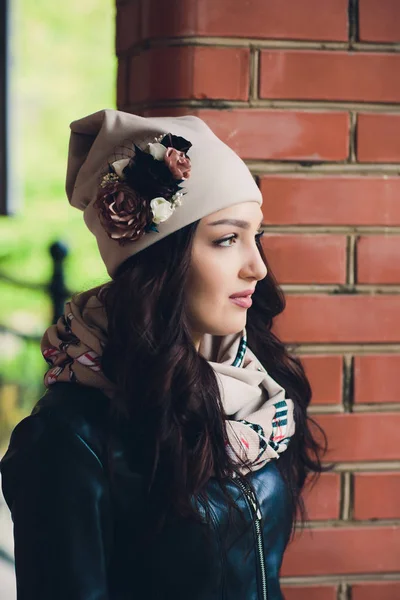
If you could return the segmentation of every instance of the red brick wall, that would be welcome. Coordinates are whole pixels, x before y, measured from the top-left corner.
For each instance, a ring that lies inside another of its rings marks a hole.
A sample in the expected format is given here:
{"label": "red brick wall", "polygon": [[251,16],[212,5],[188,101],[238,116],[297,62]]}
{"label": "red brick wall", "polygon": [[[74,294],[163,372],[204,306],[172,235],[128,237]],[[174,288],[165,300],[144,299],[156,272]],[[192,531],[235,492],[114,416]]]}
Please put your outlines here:
{"label": "red brick wall", "polygon": [[394,0],[171,0],[129,0],[117,2],[118,108],[147,115],[196,113],[208,122],[212,128],[247,161],[263,190],[266,231],[265,250],[288,297],[287,308],[277,324],[278,333],[302,355],[315,394],[311,410],[328,433],[334,472],[324,475],[317,486],[306,494],[311,526],[288,548],[282,575],[287,600],[394,600],[400,598],[400,239],[400,1]]}

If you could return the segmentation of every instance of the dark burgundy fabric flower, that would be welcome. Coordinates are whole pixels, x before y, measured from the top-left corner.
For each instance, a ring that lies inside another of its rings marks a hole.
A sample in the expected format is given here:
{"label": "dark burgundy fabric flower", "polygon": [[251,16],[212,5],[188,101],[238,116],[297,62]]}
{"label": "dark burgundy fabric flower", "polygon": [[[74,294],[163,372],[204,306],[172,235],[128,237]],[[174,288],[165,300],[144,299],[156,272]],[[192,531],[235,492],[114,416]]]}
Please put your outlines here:
{"label": "dark burgundy fabric flower", "polygon": [[139,194],[130,186],[123,182],[117,181],[112,181],[104,183],[100,189],[96,200],[94,206],[99,209],[99,217],[103,227],[110,238],[117,240],[120,245],[135,241],[141,238],[146,232],[146,228],[150,227],[153,219],[153,217],[148,200]]}

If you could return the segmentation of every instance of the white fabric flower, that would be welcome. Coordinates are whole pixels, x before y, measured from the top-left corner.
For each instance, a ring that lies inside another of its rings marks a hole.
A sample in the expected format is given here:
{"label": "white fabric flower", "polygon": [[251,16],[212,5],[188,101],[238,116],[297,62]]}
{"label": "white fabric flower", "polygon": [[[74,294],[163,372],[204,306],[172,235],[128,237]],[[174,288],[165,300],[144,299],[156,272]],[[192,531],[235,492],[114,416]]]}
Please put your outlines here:
{"label": "white fabric flower", "polygon": [[147,151],[152,155],[154,159],[160,161],[164,160],[165,155],[167,151],[167,148],[162,144],[157,142],[155,143],[149,143],[147,147]]}
{"label": "white fabric flower", "polygon": [[163,222],[170,218],[174,210],[170,202],[161,197],[158,197],[151,200],[150,205],[153,215],[153,221],[156,225]]}
{"label": "white fabric flower", "polygon": [[123,178],[123,169],[127,166],[130,161],[129,157],[128,159],[123,159],[116,161],[111,165],[113,168],[116,174],[121,178]]}

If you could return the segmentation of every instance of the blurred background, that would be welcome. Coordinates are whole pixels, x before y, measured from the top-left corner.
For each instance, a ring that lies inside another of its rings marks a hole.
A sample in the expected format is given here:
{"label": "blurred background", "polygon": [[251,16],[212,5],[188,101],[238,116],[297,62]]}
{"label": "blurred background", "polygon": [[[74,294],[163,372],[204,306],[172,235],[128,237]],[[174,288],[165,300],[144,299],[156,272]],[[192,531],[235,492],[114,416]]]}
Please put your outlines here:
{"label": "blurred background", "polygon": [[[69,137],[69,122],[105,107],[116,108],[115,3],[111,0],[70,0],[66,3],[49,0],[12,0],[8,5],[8,147],[9,172],[8,191],[8,216],[0,215],[0,455],[4,454],[12,428],[22,418],[27,415],[44,390],[42,383],[45,364],[39,349],[40,338],[53,317],[54,290],[49,289],[55,265],[50,252],[52,244],[59,243],[55,256],[64,256],[65,287],[72,292],[88,288],[105,280],[106,272],[96,250],[95,239],[88,235],[80,212],[70,209],[64,190],[67,149]],[[0,597],[4,600],[11,600],[15,597],[12,558],[11,524],[4,501],[0,499]],[[55,282],[62,297],[61,281],[57,278]]]}
{"label": "blurred background", "polygon": [[[92,237],[85,227],[80,212],[69,207],[64,191],[69,122],[108,106],[147,116],[196,114],[246,161],[263,193],[264,249],[287,299],[286,309],[273,325],[277,334],[302,360],[314,391],[309,411],[327,432],[333,471],[323,474],[315,488],[304,490],[309,520],[287,549],[281,571],[285,600],[400,600],[400,381],[400,0],[72,0],[64,3],[47,0],[8,0],[8,28],[4,27],[7,1],[0,0],[0,208],[0,370],[0,453],[5,451],[12,427],[29,412],[43,392],[42,378],[46,366],[39,351],[39,339],[70,293],[92,287],[108,279]],[[15,600],[12,530],[8,510],[0,499],[0,600]],[[8,82],[1,71],[6,46],[8,51]],[[4,111],[4,88],[9,97],[8,114]],[[4,146],[4,123],[8,130],[8,145]],[[5,156],[10,164],[5,177]]]}

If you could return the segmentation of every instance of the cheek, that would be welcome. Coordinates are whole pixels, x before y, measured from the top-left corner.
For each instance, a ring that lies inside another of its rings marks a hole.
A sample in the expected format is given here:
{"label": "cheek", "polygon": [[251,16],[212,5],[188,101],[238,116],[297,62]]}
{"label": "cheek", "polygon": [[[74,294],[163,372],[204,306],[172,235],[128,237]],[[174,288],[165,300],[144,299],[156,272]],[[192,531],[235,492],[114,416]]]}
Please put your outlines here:
{"label": "cheek", "polygon": [[215,335],[224,335],[241,330],[245,324],[246,312],[237,308],[229,299],[229,295],[235,290],[231,287],[235,285],[235,273],[229,272],[229,261],[224,260],[216,261],[206,261],[206,256],[202,255],[202,260],[192,266],[187,289],[186,301],[189,318],[192,326],[198,333],[211,333]]}
{"label": "cheek", "polygon": [[203,259],[199,265],[195,265],[191,273],[188,289],[188,293],[190,304],[195,305],[199,308],[203,306],[218,303],[226,296],[227,284],[227,274],[219,263],[215,264],[215,262],[211,263]]}

